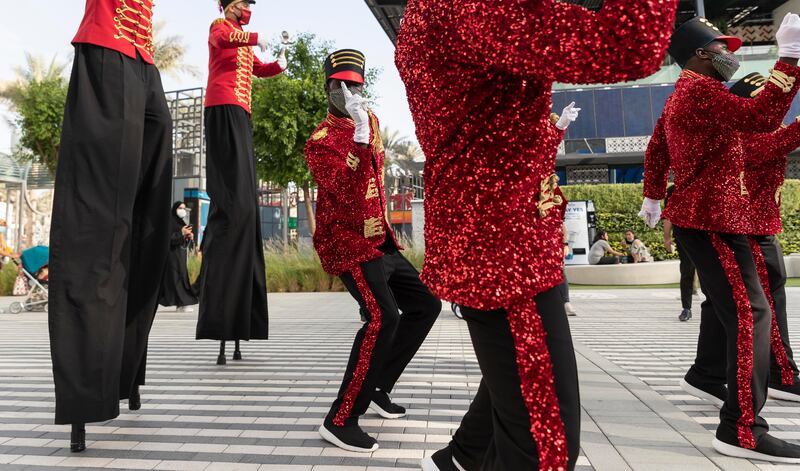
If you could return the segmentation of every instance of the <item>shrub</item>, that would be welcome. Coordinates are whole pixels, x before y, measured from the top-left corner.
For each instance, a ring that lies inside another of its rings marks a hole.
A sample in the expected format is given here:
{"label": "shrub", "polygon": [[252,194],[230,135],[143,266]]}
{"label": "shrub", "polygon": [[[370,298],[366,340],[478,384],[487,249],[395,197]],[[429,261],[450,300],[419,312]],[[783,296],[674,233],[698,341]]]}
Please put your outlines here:
{"label": "shrub", "polygon": [[0,296],[11,296],[13,293],[13,289],[18,273],[18,268],[16,264],[12,262],[4,264],[0,273]]}
{"label": "shrub", "polygon": [[[616,250],[621,250],[625,231],[632,230],[645,243],[656,260],[662,260],[676,258],[677,254],[667,253],[663,244],[663,228],[660,223],[655,229],[649,229],[638,216],[642,201],[642,184],[608,184],[606,185],[569,185],[561,188],[569,201],[592,200],[595,205],[598,227],[608,232],[610,241]],[[786,254],[800,252],[800,184],[800,180],[787,180],[784,186],[782,196],[782,216],[784,232],[778,236]]]}

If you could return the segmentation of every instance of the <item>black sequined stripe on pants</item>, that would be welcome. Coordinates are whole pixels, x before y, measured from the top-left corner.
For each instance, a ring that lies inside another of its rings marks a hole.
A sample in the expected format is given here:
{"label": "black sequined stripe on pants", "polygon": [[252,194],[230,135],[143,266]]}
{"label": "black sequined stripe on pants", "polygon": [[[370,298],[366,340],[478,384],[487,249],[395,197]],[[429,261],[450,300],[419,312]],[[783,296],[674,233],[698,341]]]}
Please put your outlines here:
{"label": "black sequined stripe on pants", "polygon": [[339,393],[330,410],[329,417],[338,426],[358,423],[358,418],[366,412],[376,387],[389,393],[419,349],[435,322],[441,310],[441,303],[419,279],[419,274],[412,264],[398,252],[394,250],[377,259],[362,263],[358,269],[341,275],[342,281],[368,319],[357,332]]}
{"label": "black sequined stripe on pants", "polygon": [[698,342],[698,359],[687,375],[687,380],[706,377],[721,377],[721,368],[707,365],[724,363],[728,397],[720,411],[720,423],[715,434],[719,440],[732,445],[752,448],[768,429],[767,422],[758,415],[765,404],[770,365],[770,334],[772,313],[761,285],[748,236],[707,232],[675,226],[674,230],[696,267],[702,288],[710,303],[704,303]]}
{"label": "black sequined stripe on pants", "polygon": [[65,111],[55,188],[50,247],[49,323],[56,401],[56,424],[106,421],[119,415],[119,400],[128,397],[134,384],[143,384],[148,335],[156,312],[159,287],[169,248],[172,162],[172,121],[157,69],[140,58],[133,59],[113,50],[87,44],[77,44]]}
{"label": "black sequined stripe on pants", "polygon": [[[484,311],[461,307],[483,375],[479,389],[450,444],[454,457],[466,471],[529,471],[538,470],[538,454],[530,429],[531,425],[529,412],[522,398],[515,346],[505,310]],[[574,470],[580,449],[580,403],[577,368],[570,330],[561,295],[557,287],[539,295],[534,298],[547,335],[546,340],[551,359],[561,417],[564,424],[568,450],[568,470]]]}

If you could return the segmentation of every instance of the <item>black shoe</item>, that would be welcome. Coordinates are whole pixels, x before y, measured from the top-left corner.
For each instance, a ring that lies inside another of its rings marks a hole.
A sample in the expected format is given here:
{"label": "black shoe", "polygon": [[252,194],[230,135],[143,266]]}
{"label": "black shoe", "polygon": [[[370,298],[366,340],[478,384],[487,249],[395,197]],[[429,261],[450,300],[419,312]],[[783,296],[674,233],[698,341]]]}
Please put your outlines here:
{"label": "black shoe", "polygon": [[242,360],[242,355],[240,351],[235,351],[233,355],[233,360],[238,361],[238,360]]}
{"label": "black shoe", "polygon": [[134,411],[141,409],[141,398],[139,389],[139,385],[135,385],[130,395],[128,400],[128,404],[129,410]]}
{"label": "black shoe", "polygon": [[369,453],[377,450],[379,446],[376,440],[364,432],[358,424],[341,427],[337,427],[331,421],[327,420],[319,427],[319,432],[323,439],[344,450],[355,452]]}
{"label": "black shoe", "polygon": [[459,319],[463,320],[463,314],[462,314],[460,305],[459,305],[455,303],[451,303],[451,309],[455,316]]}
{"label": "black shoe", "polygon": [[406,409],[399,405],[392,403],[391,399],[387,393],[377,388],[374,393],[369,408],[382,417],[388,419],[395,419],[403,417],[406,415]]}
{"label": "black shoe", "polygon": [[84,424],[72,424],[70,443],[70,448],[71,452],[76,453],[84,451],[86,448],[86,443],[85,436],[86,436]]}
{"label": "black shoe", "polygon": [[450,447],[447,447],[436,452],[431,456],[422,460],[421,465],[423,471],[459,471],[459,467],[456,466]]}
{"label": "black shoe", "polygon": [[220,354],[218,357],[216,365],[226,365],[227,361],[226,362],[226,357],[224,354]]}
{"label": "black shoe", "polygon": [[687,379],[683,378],[680,382],[680,385],[683,390],[689,394],[696,397],[710,402],[716,406],[721,408],[727,397],[728,393],[726,385],[706,386],[701,386],[689,383]]}
{"label": "black shoe", "polygon": [[740,458],[790,464],[800,464],[800,446],[781,440],[766,434],[759,439],[755,449],[747,449],[740,446],[726,443],[716,438],[712,441],[712,445],[715,450],[724,455]]}
{"label": "black shoe", "polygon": [[796,402],[800,402],[800,383],[796,382],[788,387],[780,384],[770,384],[768,390],[768,394],[770,398],[787,401]]}
{"label": "black shoe", "polygon": [[692,317],[692,313],[690,309],[683,309],[680,315],[679,316],[679,320],[683,322],[690,320]]}

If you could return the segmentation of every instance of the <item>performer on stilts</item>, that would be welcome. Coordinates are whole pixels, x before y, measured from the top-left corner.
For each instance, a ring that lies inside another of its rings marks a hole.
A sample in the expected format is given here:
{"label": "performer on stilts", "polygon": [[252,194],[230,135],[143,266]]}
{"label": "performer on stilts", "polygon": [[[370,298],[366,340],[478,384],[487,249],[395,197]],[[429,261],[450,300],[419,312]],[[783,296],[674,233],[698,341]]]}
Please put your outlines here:
{"label": "performer on stilts", "polygon": [[147,341],[157,307],[159,286],[169,250],[169,240],[172,158],[172,122],[158,70],[153,64],[153,0],[87,0],[84,18],[73,41],[75,53],[63,123],[56,180],[50,244],[49,326],[56,399],[55,423],[72,424],[71,451],[78,452],[85,450],[85,423],[106,421],[119,416],[119,400],[128,398],[131,411],[140,408],[139,386],[145,382]]}
{"label": "performer on stilts", "polygon": [[[760,281],[772,311],[770,338],[770,367],[768,395],[776,399],[800,402],[800,379],[789,340],[785,293],[786,273],[781,245],[774,235],[782,231],[780,211],[781,190],[785,177],[788,153],[800,146],[800,123],[796,121],[771,133],[754,134],[746,139],[746,162],[744,183],[750,200],[750,208],[754,234],[748,237],[753,253]],[[724,330],[713,308],[713,302],[709,299],[703,304],[701,330],[696,360],[680,384],[685,391],[721,407],[727,397],[725,370],[727,361],[724,341],[716,340],[717,350],[709,348]],[[730,89],[733,94],[746,98],[756,97],[763,89],[769,79],[755,72],[741,79]]]}
{"label": "performer on stilts", "polygon": [[328,116],[315,130],[305,148],[307,162],[318,187],[317,222],[314,245],[325,271],[340,278],[367,319],[356,335],[341,387],[319,431],[324,439],[343,449],[358,452],[371,452],[378,448],[378,442],[361,429],[358,418],[369,408],[388,420],[405,416],[405,408],[392,402],[389,395],[399,378],[426,338],[441,310],[441,303],[419,279],[419,273],[403,255],[387,220],[384,184],[384,152],[378,119],[368,108],[363,93],[365,58],[358,50],[344,49],[333,53],[325,60],[326,89],[329,99]]}
{"label": "performer on stilts", "polygon": [[267,48],[266,37],[241,29],[250,22],[252,0],[220,0],[220,8],[224,16],[211,24],[209,39],[209,73],[204,116],[207,147],[207,183],[211,206],[201,246],[202,262],[197,288],[200,302],[196,339],[221,340],[217,364],[226,364],[225,341],[235,341],[234,360],[241,360],[239,340],[268,339],[268,317],[266,279],[258,200],[251,117],[251,97],[252,77],[270,77],[280,74],[287,66],[284,48],[275,62],[264,63],[255,56],[253,46],[258,45],[263,53]]}
{"label": "performer on stilts", "polygon": [[580,411],[576,363],[564,304],[557,288],[562,283],[563,245],[562,223],[565,204],[555,173],[556,151],[563,134],[549,123],[552,82],[582,83],[633,80],[653,73],[661,66],[677,3],[672,0],[607,0],[598,12],[556,1],[510,2],[475,0],[409,0],[398,40],[396,63],[405,84],[420,143],[426,156],[425,174],[426,258],[422,279],[438,297],[459,304],[467,322],[483,377],[478,393],[449,446],[423,462],[423,470],[573,470],[579,453]]}
{"label": "performer on stilts", "polygon": [[[800,72],[796,62],[800,56],[800,17],[788,13],[776,35],[780,57],[762,91],[750,100],[733,95],[722,83],[729,80],[739,67],[733,52],[741,46],[741,39],[725,36],[705,18],[692,19],[674,31],[669,53],[684,70],[657,124],[646,154],[643,215],[652,227],[660,216],[660,201],[665,195],[669,170],[674,174],[675,187],[664,213],[697,269],[702,285],[716,316],[701,314],[701,332],[698,344],[698,357],[703,365],[703,356],[725,354],[723,362],[727,392],[708,390],[709,395],[724,398],[713,446],[718,452],[730,456],[784,463],[800,463],[800,447],[768,435],[768,423],[759,414],[766,400],[770,371],[770,339],[772,311],[759,276],[765,269],[758,245],[748,235],[764,233],[762,224],[754,213],[746,171],[748,162],[767,161],[776,154],[753,145],[754,133],[771,133],[779,127],[798,89],[796,82]],[[714,385],[697,383],[691,385],[701,390]],[[691,371],[684,380],[691,384],[693,376]]]}

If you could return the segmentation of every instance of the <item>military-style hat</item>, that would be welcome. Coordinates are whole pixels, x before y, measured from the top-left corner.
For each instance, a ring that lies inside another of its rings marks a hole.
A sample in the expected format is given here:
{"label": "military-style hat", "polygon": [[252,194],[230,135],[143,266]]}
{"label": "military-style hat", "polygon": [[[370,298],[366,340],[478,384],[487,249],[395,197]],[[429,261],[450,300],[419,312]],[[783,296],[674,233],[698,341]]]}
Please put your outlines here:
{"label": "military-style hat", "polygon": [[250,4],[254,4],[257,2],[254,0],[218,0],[219,5],[222,11],[227,10],[228,7],[232,4],[237,3],[240,1],[246,1]]}
{"label": "military-style hat", "polygon": [[766,84],[769,79],[757,72],[749,74],[735,83],[730,89],[730,92],[738,96],[746,98],[754,98],[763,90]]}
{"label": "military-style hat", "polygon": [[359,51],[352,49],[343,49],[334,52],[327,57],[324,63],[324,67],[326,80],[336,79],[364,84],[365,66],[365,55]]}
{"label": "military-style hat", "polygon": [[733,53],[740,48],[742,44],[742,40],[736,37],[723,35],[720,30],[704,17],[696,17],[684,23],[676,29],[672,36],[671,43],[668,49],[670,56],[683,68],[691,57],[694,56],[696,50],[704,47],[714,41],[725,41],[729,50]]}

